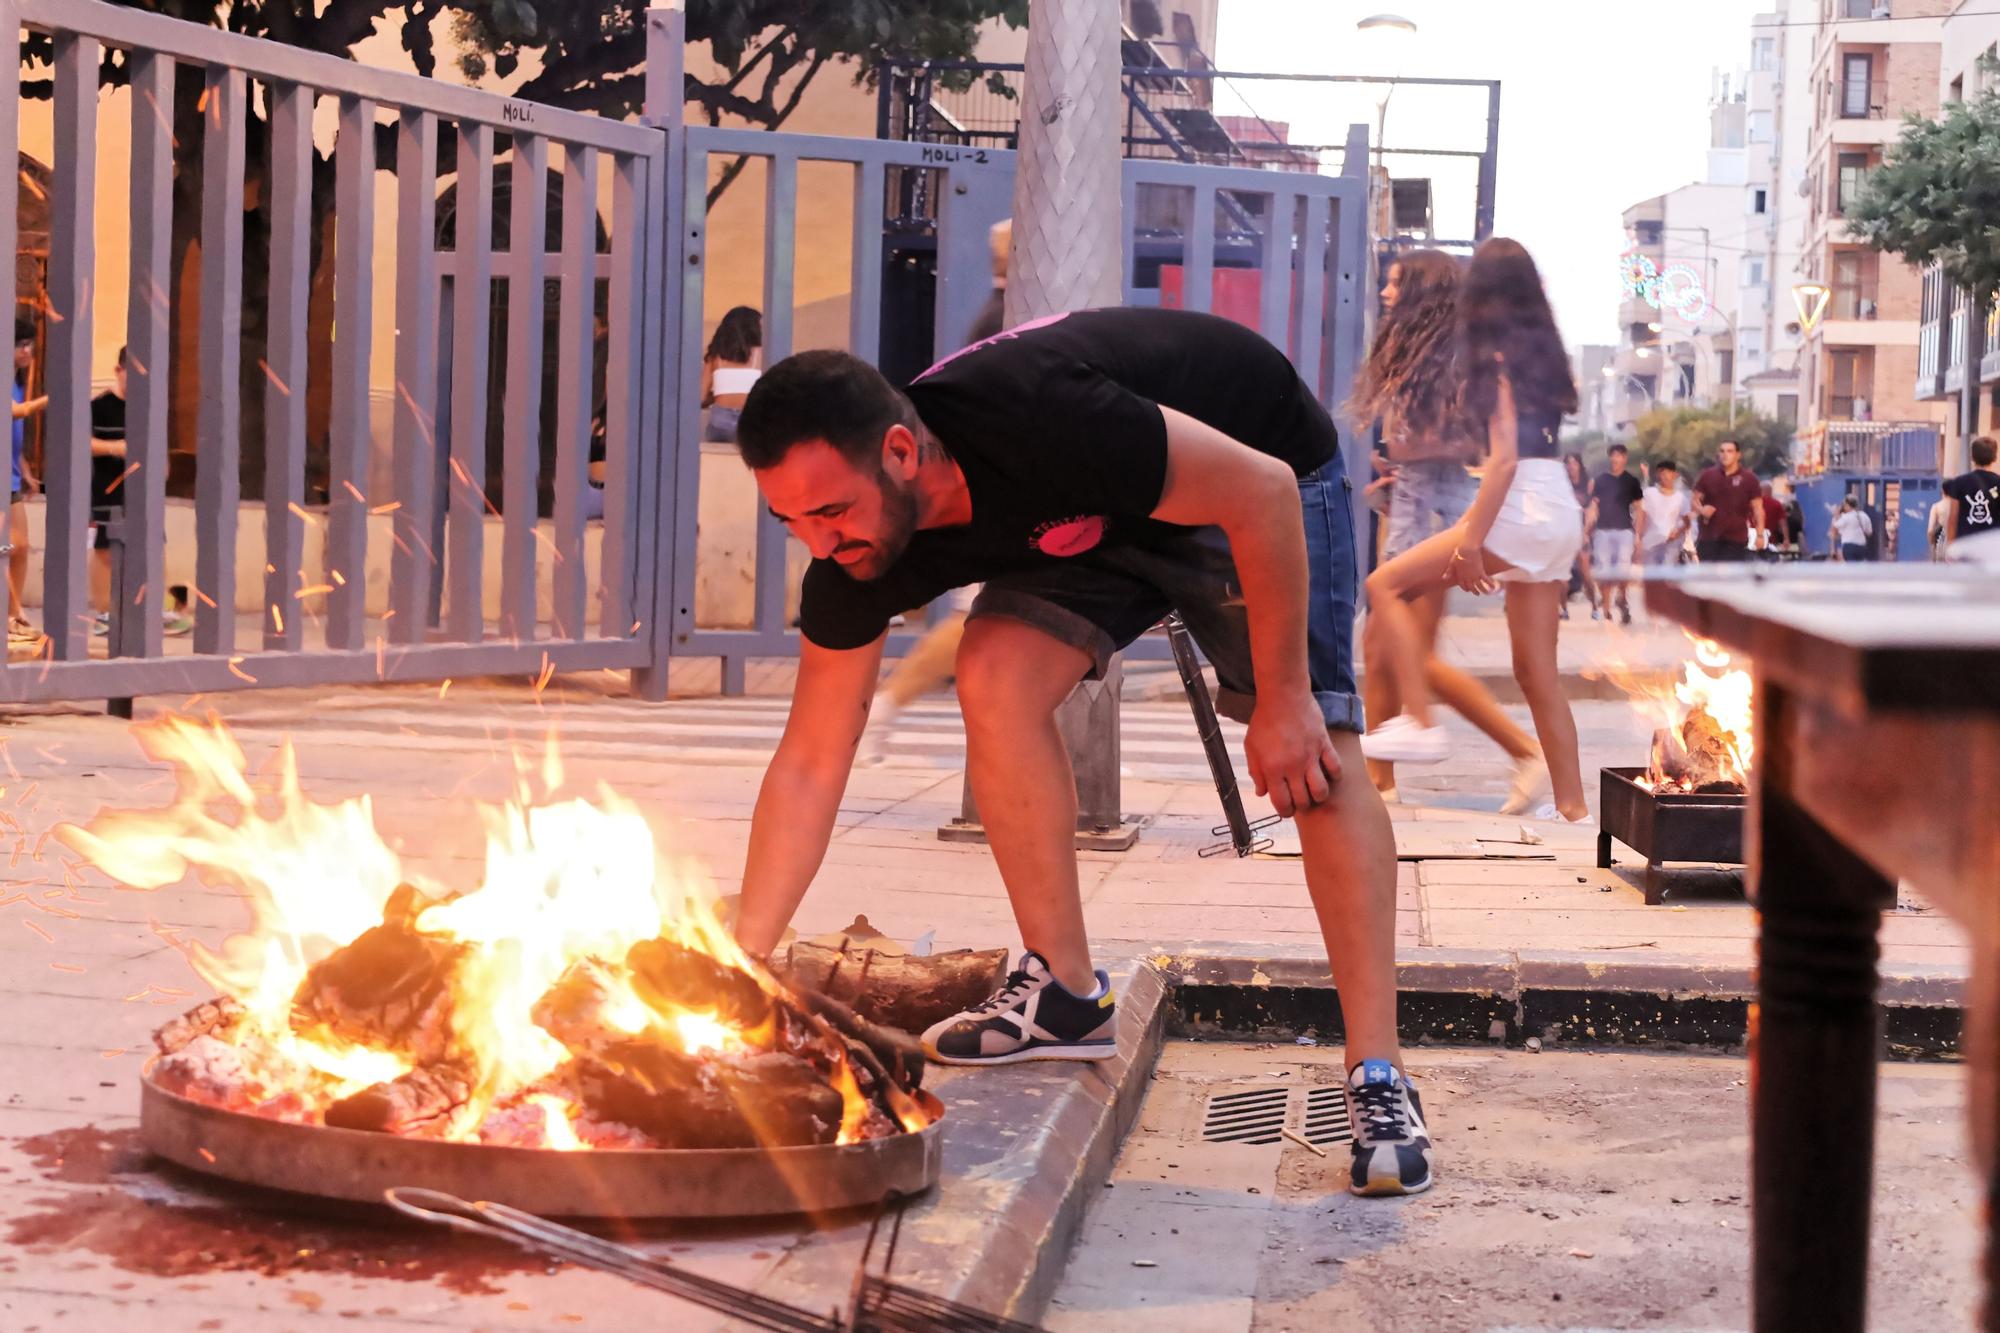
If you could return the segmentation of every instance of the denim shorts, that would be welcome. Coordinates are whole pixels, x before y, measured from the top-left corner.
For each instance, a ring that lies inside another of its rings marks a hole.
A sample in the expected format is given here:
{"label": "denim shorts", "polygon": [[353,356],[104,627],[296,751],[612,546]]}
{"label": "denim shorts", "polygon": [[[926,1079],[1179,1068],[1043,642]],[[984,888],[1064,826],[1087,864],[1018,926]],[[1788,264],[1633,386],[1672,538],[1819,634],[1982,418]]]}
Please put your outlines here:
{"label": "denim shorts", "polygon": [[[1023,622],[1091,656],[1089,679],[1101,678],[1113,653],[1124,648],[1172,612],[1177,612],[1218,676],[1217,711],[1238,721],[1247,721],[1254,703],[1255,685],[1246,607],[1226,535],[1217,527],[1174,529],[1144,543],[1100,548],[1070,560],[989,579],[971,607],[970,617],[999,616]],[[1357,732],[1364,730],[1351,653],[1357,581],[1351,485],[1340,457],[1298,482],[1309,572],[1307,665],[1312,688],[1329,728]]]}
{"label": "denim shorts", "polygon": [[1429,459],[1398,464],[1388,511],[1383,559],[1392,558],[1458,523],[1472,504],[1479,486],[1463,463],[1452,460]]}

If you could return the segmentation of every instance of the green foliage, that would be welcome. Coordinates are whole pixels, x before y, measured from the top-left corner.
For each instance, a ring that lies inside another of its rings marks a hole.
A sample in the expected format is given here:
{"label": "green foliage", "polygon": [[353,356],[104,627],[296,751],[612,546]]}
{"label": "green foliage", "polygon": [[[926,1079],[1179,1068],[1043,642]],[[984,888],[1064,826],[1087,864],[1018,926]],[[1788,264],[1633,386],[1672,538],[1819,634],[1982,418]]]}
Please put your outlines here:
{"label": "green foliage", "polygon": [[1783,474],[1789,467],[1793,430],[1774,419],[1739,406],[1733,428],[1730,424],[1727,406],[1656,408],[1638,419],[1629,447],[1634,464],[1671,460],[1689,481],[1716,460],[1719,443],[1734,438],[1742,452],[1744,466],[1766,478]]}
{"label": "green foliage", "polygon": [[1938,119],[1907,116],[1900,139],[1886,149],[1883,165],[1869,173],[1845,213],[1849,228],[1872,248],[1894,254],[1917,267],[1937,263],[1955,284],[1971,291],[1984,302],[2000,290],[2000,91],[1990,88],[1972,99],[1949,104]]}
{"label": "green foliage", "polygon": [[[536,72],[510,95],[623,119],[638,113],[644,94],[644,0],[113,0],[168,16],[342,56],[382,25],[396,31],[417,72],[429,78],[437,72],[436,24],[446,23],[460,50],[459,71],[468,78],[513,78],[527,55]],[[949,62],[971,59],[981,23],[998,18],[1017,28],[1026,25],[1028,0],[686,0],[687,41],[705,44],[721,72],[714,80],[688,75],[685,92],[713,125],[727,114],[771,130],[781,125],[820,70],[829,63],[853,62],[856,82],[872,86],[880,62],[891,56]],[[53,50],[46,34],[30,32],[22,43],[23,65],[46,66]],[[114,84],[124,81],[123,55],[111,54],[105,66]],[[47,97],[48,80],[23,80],[25,96]],[[969,87],[975,76],[968,72],[949,82]]]}
{"label": "green foliage", "polygon": [[[705,43],[722,73],[711,81],[688,75],[685,95],[700,106],[711,125],[730,115],[771,130],[783,124],[819,72],[829,63],[852,62],[857,83],[872,86],[881,62],[893,55],[940,62],[971,59],[981,23],[997,17],[1018,28],[1027,22],[1027,0],[687,0],[686,31],[689,43]],[[620,118],[636,113],[643,97],[645,0],[439,0],[450,7],[464,74],[478,78],[489,70],[504,79],[515,73],[524,55],[533,54],[538,71],[512,91],[512,95]]]}

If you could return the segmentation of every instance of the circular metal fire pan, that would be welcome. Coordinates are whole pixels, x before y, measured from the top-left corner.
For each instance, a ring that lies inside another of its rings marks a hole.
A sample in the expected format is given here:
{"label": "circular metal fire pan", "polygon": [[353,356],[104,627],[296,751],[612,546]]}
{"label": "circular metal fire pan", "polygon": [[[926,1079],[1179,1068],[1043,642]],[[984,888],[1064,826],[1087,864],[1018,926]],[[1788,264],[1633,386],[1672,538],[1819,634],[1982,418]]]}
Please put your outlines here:
{"label": "circular metal fire pan", "polygon": [[279,1121],[198,1103],[156,1086],[148,1072],[142,1076],[141,1137],[152,1153],[191,1170],[240,1183],[339,1200],[380,1204],[386,1188],[418,1186],[554,1217],[733,1218],[830,1212],[923,1192],[935,1184],[941,1166],[941,1104],[927,1091],[914,1094],[934,1119],[924,1130],[848,1145],[810,1145],[764,1149],[550,1150],[437,1141]]}

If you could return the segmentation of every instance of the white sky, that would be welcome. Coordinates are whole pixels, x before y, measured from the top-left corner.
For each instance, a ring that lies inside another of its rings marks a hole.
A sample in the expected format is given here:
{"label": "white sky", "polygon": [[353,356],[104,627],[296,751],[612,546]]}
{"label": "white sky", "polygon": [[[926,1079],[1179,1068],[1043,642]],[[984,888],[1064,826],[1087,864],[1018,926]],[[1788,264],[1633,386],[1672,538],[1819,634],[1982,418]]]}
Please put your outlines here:
{"label": "white sky", "polygon": [[[1496,229],[1525,243],[1541,267],[1566,343],[1616,341],[1617,255],[1625,244],[1620,216],[1626,206],[1704,176],[1713,70],[1735,73],[1748,64],[1751,16],[1767,10],[1768,0],[1515,0],[1221,0],[1216,61],[1225,70],[1491,78],[1502,81]],[[1234,88],[1260,115],[1291,122],[1293,142],[1340,143],[1352,121],[1374,123],[1380,86],[1244,83]],[[1387,115],[1387,146],[1477,148],[1483,137],[1484,90],[1404,87],[1394,93]],[[1395,176],[1431,174],[1441,235],[1469,236],[1474,163],[1448,159],[1390,159]],[[1356,20],[1386,10],[1415,21],[1418,33],[1370,48],[1378,33],[1357,33]],[[1238,111],[1225,87],[1218,93],[1218,112]]]}

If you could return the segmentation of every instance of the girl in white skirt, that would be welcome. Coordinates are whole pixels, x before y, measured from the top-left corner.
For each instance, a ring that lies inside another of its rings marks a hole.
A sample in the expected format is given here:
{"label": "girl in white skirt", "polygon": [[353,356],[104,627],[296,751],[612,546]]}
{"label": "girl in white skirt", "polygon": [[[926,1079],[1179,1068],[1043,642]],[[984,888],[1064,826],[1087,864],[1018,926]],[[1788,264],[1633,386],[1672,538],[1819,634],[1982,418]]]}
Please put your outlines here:
{"label": "girl in white skirt", "polygon": [[1504,588],[1514,673],[1530,708],[1552,783],[1554,813],[1573,821],[1587,818],[1574,719],[1560,683],[1556,651],[1563,590],[1582,540],[1581,513],[1561,460],[1557,437],[1562,417],[1577,410],[1577,394],[1566,353],[1531,256],[1514,240],[1495,237],[1478,247],[1461,287],[1456,372],[1467,411],[1487,423],[1487,465],[1478,495],[1460,523],[1378,567],[1367,581],[1371,614],[1395,675],[1403,712],[1379,723],[1362,741],[1369,758],[1408,763],[1439,762],[1450,752],[1446,732],[1433,723],[1421,623],[1411,601],[1446,583],[1480,594]]}

